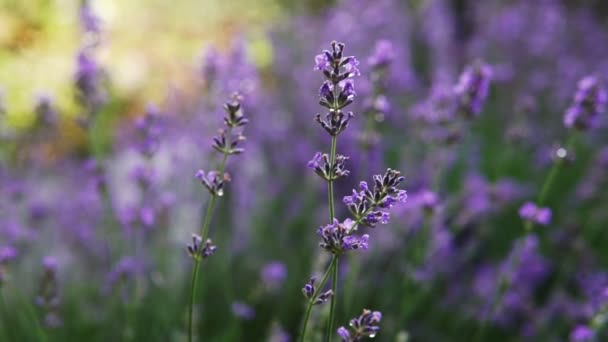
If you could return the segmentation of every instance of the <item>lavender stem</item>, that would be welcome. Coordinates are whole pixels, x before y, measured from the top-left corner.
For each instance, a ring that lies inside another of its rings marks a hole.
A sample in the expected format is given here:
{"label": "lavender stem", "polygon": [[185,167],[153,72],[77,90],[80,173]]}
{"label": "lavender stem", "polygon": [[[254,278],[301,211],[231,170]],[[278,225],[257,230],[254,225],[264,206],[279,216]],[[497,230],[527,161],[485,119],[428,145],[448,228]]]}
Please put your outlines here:
{"label": "lavender stem", "polygon": [[331,273],[333,267],[337,262],[337,258],[335,255],[333,256],[331,262],[326,271],[322,279],[321,283],[320,283],[312,297],[309,299],[305,313],[304,319],[299,341],[304,342],[306,331],[307,325],[309,320],[312,307],[316,299],[321,292],[329,277]]}
{"label": "lavender stem", "polygon": [[[188,341],[193,342],[193,312],[196,295],[196,287],[201,259],[194,259],[194,262],[192,275],[190,297],[190,302],[188,318]],[[211,220],[216,203],[217,195],[212,193],[208,203],[202,228],[202,241],[206,241],[208,236]],[[219,168],[219,173],[222,178],[224,176],[226,164],[229,154],[225,152]],[[229,127],[228,129],[226,146],[230,146],[231,128]]]}
{"label": "lavender stem", "polygon": [[[544,202],[555,179],[559,170],[563,163],[562,163],[561,159],[554,163],[553,164],[551,170],[549,174],[542,187],[537,200],[537,206],[543,206]],[[572,150],[575,140],[575,135],[573,132],[569,137],[566,144],[566,150],[568,154]]]}
{"label": "lavender stem", "polygon": [[[327,326],[326,336],[326,340],[330,342],[333,330],[333,323],[335,315],[336,298],[337,296],[338,271],[339,255],[334,256],[335,261],[332,265],[328,271],[329,271],[333,268],[332,284],[332,288],[333,294],[330,300],[330,314]],[[334,221],[335,215],[334,199],[333,182],[333,178],[328,181],[329,212],[330,218],[330,222]],[[330,156],[330,160],[333,166],[335,162],[336,158],[337,140],[337,136],[332,136],[331,141]]]}
{"label": "lavender stem", "polygon": [[[328,194],[329,210],[330,222],[332,222],[335,217],[334,196],[333,179],[328,179]],[[337,137],[333,135],[331,139],[330,160],[333,166],[336,159],[337,141]]]}
{"label": "lavender stem", "polygon": [[193,326],[192,328],[193,320],[193,306],[194,308],[196,289],[198,272],[199,268],[199,261],[195,259],[195,264],[193,268],[192,276],[191,281],[191,292],[190,305],[188,317],[188,323],[189,321],[188,330],[188,341],[192,342],[193,332]]}

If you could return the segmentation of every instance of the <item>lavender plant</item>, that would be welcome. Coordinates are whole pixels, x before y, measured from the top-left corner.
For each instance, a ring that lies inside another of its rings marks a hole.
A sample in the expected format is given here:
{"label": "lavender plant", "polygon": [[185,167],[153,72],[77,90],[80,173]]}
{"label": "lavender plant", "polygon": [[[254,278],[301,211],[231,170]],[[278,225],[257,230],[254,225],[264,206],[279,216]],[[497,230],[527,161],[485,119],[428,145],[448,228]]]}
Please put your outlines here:
{"label": "lavender plant", "polygon": [[[349,171],[345,169],[344,164],[348,158],[337,154],[337,136],[346,129],[350,120],[353,116],[352,112],[344,113],[343,109],[352,103],[356,94],[354,88],[354,83],[351,79],[360,74],[357,68],[359,61],[353,56],[344,56],[344,44],[333,41],[331,45],[333,51],[325,50],[315,57],[315,68],[323,73],[325,79],[319,91],[319,104],[329,110],[323,119],[320,113],[316,115],[316,120],[331,137],[330,154],[316,153],[312,160],[308,163],[308,167],[312,169],[323,179],[328,182],[328,201],[330,221],[338,225],[335,215],[334,200],[334,181],[348,175]],[[330,273],[332,275],[332,290],[324,293],[322,298],[331,297],[331,308],[328,326],[330,332],[334,316],[335,306],[334,296],[337,290],[338,258],[335,254],[319,288],[320,289],[324,286]],[[309,302],[307,307],[300,339],[303,341],[306,333],[306,329],[312,305],[321,303],[326,300],[318,301],[319,291],[315,291],[313,286],[309,283],[311,291],[303,290]],[[331,229],[328,225],[325,231],[331,234]],[[342,238],[346,232],[343,228]],[[311,279],[312,284],[315,279]]]}
{"label": "lavender plant", "polygon": [[224,118],[224,122],[225,128],[221,129],[216,137],[214,137],[212,147],[223,156],[217,171],[211,171],[207,172],[200,170],[196,172],[196,176],[208,191],[210,195],[202,226],[201,235],[192,234],[192,244],[187,246],[188,252],[194,262],[193,266],[190,295],[190,301],[188,319],[188,340],[192,342],[194,333],[194,327],[193,314],[196,297],[196,293],[198,277],[201,262],[212,255],[217,248],[209,237],[209,231],[212,217],[218,198],[223,196],[225,185],[230,181],[230,177],[225,171],[228,158],[233,155],[241,154],[244,150],[240,144],[246,139],[242,132],[242,128],[250,121],[244,116],[240,103],[241,99],[239,95],[235,94],[229,102],[225,103],[224,108],[226,114]]}
{"label": "lavender plant", "polygon": [[[333,182],[338,179],[346,176],[350,173],[344,168],[344,163],[348,158],[336,153],[337,137],[346,127],[353,116],[352,112],[344,113],[342,109],[352,103],[355,95],[352,78],[359,74],[355,57],[347,57],[343,55],[345,45],[334,41],[331,45],[333,51],[325,50],[315,57],[316,69],[322,71],[326,80],[320,88],[320,104],[330,110],[323,120],[318,113],[315,120],[331,135],[330,155],[317,153],[308,165],[323,179],[328,182],[330,224],[319,228],[318,233],[321,238],[320,247],[332,254],[332,259],[318,287],[314,286],[314,277],[304,286],[303,293],[308,300],[299,340],[304,341],[307,325],[313,305],[330,300],[330,312],[325,336],[327,341],[331,339],[336,308],[336,296],[338,288],[338,278],[339,258],[345,251],[368,248],[369,235],[365,234],[360,236],[353,235],[360,225],[374,227],[379,223],[384,224],[388,223],[390,216],[385,210],[396,204],[405,202],[407,198],[406,192],[397,188],[404,179],[398,171],[388,169],[385,175],[374,175],[374,184],[372,189],[365,182],[360,182],[359,191],[353,190],[352,196],[345,196],[343,201],[353,217],[340,222],[335,216]],[[331,273],[332,277],[332,289],[324,292],[322,290]]]}

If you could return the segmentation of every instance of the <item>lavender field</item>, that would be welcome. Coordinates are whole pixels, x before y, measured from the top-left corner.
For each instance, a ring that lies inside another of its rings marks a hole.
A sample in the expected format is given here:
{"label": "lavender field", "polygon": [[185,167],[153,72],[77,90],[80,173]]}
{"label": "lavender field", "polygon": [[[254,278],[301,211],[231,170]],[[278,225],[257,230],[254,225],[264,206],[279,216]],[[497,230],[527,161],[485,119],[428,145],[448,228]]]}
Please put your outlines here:
{"label": "lavender field", "polygon": [[365,341],[423,342],[608,341],[608,29],[608,5],[602,0],[438,0],[234,1],[0,0],[0,342],[43,341],[194,341],[346,342]]}

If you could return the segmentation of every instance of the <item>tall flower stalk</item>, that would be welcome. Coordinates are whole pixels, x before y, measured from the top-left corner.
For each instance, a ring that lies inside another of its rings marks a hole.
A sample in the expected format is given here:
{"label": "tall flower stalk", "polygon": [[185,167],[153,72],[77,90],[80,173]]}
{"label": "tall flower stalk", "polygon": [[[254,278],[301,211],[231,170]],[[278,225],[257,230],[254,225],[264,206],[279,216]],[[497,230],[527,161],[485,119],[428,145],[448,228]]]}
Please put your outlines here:
{"label": "tall flower stalk", "polygon": [[196,293],[198,276],[201,262],[213,254],[217,248],[209,237],[209,232],[212,216],[219,197],[223,197],[225,184],[230,181],[229,175],[225,172],[227,160],[230,156],[240,154],[245,150],[238,145],[246,138],[242,135],[242,127],[248,123],[248,119],[244,117],[241,107],[239,95],[234,95],[232,99],[223,106],[226,113],[224,120],[225,128],[221,129],[218,135],[213,140],[213,148],[221,154],[222,158],[217,171],[206,172],[202,170],[197,171],[195,176],[200,180],[211,196],[208,202],[201,231],[201,235],[193,234],[191,244],[187,246],[188,253],[194,261],[191,282],[189,311],[188,316],[188,341],[193,341],[193,312],[196,299]]}
{"label": "tall flower stalk", "polygon": [[[581,131],[585,131],[595,126],[598,116],[603,112],[608,101],[608,93],[599,80],[593,76],[587,76],[579,81],[572,105],[566,111],[564,118],[564,124],[566,128]],[[534,225],[546,225],[550,223],[552,213],[550,208],[543,207],[552,187],[556,180],[560,169],[573,151],[576,133],[569,131],[567,142],[564,147],[557,148],[552,165],[541,186],[535,203],[527,202],[520,208],[519,215],[524,221],[524,239],[534,233]],[[500,309],[505,295],[513,283],[513,272],[520,265],[522,252],[516,253],[507,270],[501,276],[498,282],[498,291],[490,306],[489,319]],[[487,327],[487,320],[475,333],[473,341],[482,341]]]}
{"label": "tall flower stalk", "polygon": [[[354,85],[352,78],[359,75],[358,60],[352,56],[343,56],[344,44],[335,41],[331,43],[332,51],[326,50],[315,57],[315,69],[321,71],[325,79],[319,91],[319,104],[328,110],[324,117],[320,114],[316,114],[316,120],[331,137],[330,151],[329,155],[318,152],[307,165],[328,183],[328,190],[329,222],[335,221],[334,191],[334,181],[348,175],[349,171],[344,169],[344,164],[348,158],[337,154],[337,137],[347,126],[353,115],[352,112],[344,113],[343,109],[352,103],[355,96]],[[332,290],[331,294],[335,294],[337,290],[339,257],[334,255],[320,287],[321,289],[330,274],[332,278]],[[335,296],[330,295],[330,316],[328,324],[328,334],[331,333],[333,318],[335,314]],[[305,331],[313,300],[315,296],[310,296],[302,331],[301,338],[304,339]]]}
{"label": "tall flower stalk", "polygon": [[[323,72],[326,79],[320,90],[320,104],[329,110],[323,119],[319,113],[316,117],[318,122],[330,135],[332,140],[329,155],[318,152],[308,164],[321,178],[328,182],[330,224],[320,227],[317,232],[321,238],[320,247],[332,254],[332,259],[318,287],[313,277],[303,288],[303,293],[308,300],[299,341],[305,340],[307,326],[313,305],[330,301],[330,312],[325,337],[325,341],[330,341],[333,333],[333,323],[336,309],[336,295],[338,288],[338,268],[341,256],[345,251],[368,248],[369,234],[355,235],[359,225],[374,227],[377,223],[387,224],[391,215],[384,210],[406,200],[407,196],[405,191],[397,187],[404,180],[399,171],[388,169],[384,175],[377,175],[373,177],[374,182],[373,187],[369,187],[366,182],[361,182],[358,190],[353,190],[353,195],[344,197],[343,201],[353,217],[340,222],[335,216],[335,210],[333,202],[333,182],[348,175],[349,171],[345,169],[345,163],[349,158],[336,153],[337,137],[347,126],[349,121],[353,116],[352,112],[344,113],[343,109],[353,102],[355,94],[352,78],[359,74],[357,67],[358,63],[355,57],[343,57],[344,43],[331,42],[332,51],[326,50],[315,58],[317,69]],[[323,292],[323,288],[331,275],[332,279],[332,289]]]}

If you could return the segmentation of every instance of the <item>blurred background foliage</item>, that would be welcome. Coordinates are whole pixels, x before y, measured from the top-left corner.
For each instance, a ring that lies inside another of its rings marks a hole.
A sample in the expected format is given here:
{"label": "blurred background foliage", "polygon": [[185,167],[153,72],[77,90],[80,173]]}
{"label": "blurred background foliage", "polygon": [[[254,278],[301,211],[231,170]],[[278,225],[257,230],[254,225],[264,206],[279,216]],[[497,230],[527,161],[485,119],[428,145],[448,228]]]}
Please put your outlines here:
{"label": "blurred background foliage", "polygon": [[[192,71],[194,60],[210,43],[219,49],[226,49],[235,36],[247,37],[249,59],[260,68],[270,65],[273,57],[272,47],[265,34],[265,29],[286,21],[298,14],[319,14],[334,4],[334,0],[252,0],[187,0],[175,1],[153,0],[104,0],[92,2],[93,9],[102,20],[103,32],[99,61],[108,71],[118,94],[139,110],[146,101],[160,101],[170,88],[185,92],[195,80]],[[0,0],[0,90],[6,103],[8,124],[19,129],[32,125],[33,114],[31,110],[36,94],[49,94],[66,115],[74,112],[72,81],[75,66],[72,58],[80,46],[80,30],[78,18],[79,0]],[[467,19],[469,0],[452,0],[454,11],[460,13],[460,34],[465,35],[473,29]],[[608,14],[608,3],[600,0],[562,0],[572,7],[587,6],[595,7],[598,17]],[[421,7],[426,0],[402,0],[414,7]]]}
{"label": "blurred background foliage", "polygon": [[[246,36],[248,43],[248,53],[252,62],[261,67],[269,64],[273,54],[264,34],[264,28],[280,20],[285,5],[273,0],[250,1],[246,0],[226,1],[204,0],[173,1],[155,0],[103,0],[90,3],[102,22],[102,43],[98,55],[100,63],[106,68],[117,94],[124,99],[128,99],[130,106],[141,110],[142,103],[161,101],[169,89],[175,88],[186,93],[191,84],[196,81],[192,68],[206,47],[211,44],[220,49],[226,49],[234,36]],[[45,93],[54,98],[62,113],[75,113],[72,84],[75,67],[73,58],[80,46],[80,29],[78,17],[79,0],[0,0],[0,82],[6,103],[8,121],[11,126],[24,128],[31,125],[33,118],[32,107],[36,94]]]}

